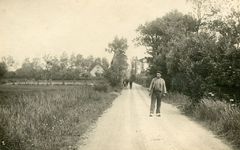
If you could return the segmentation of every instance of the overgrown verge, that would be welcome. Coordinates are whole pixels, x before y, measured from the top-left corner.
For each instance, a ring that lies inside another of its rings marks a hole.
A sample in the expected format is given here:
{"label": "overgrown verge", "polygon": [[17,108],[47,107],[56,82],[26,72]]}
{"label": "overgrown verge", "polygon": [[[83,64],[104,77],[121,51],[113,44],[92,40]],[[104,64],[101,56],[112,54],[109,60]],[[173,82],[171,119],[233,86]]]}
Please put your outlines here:
{"label": "overgrown verge", "polygon": [[197,104],[192,104],[189,98],[186,96],[182,94],[176,93],[170,93],[162,100],[165,102],[170,103],[176,106],[180,109],[182,113],[185,113],[186,115],[191,117],[205,126],[219,136],[224,138],[226,139],[231,143],[232,143],[235,148],[233,149],[240,149],[240,138],[239,140],[240,134],[240,109],[236,107],[232,107],[230,104],[225,102],[212,99],[206,99],[208,98],[201,99],[199,103]]}
{"label": "overgrown verge", "polygon": [[76,149],[77,142],[91,124],[95,122],[100,115],[109,107],[116,96],[108,93],[95,91],[91,86],[58,86],[49,88],[45,87],[40,87],[43,89],[33,91],[27,86],[22,86],[23,90],[16,89],[11,91],[1,90],[0,101],[0,141],[1,139],[0,148],[2,150],[25,150],[46,149],[50,150],[61,149]]}

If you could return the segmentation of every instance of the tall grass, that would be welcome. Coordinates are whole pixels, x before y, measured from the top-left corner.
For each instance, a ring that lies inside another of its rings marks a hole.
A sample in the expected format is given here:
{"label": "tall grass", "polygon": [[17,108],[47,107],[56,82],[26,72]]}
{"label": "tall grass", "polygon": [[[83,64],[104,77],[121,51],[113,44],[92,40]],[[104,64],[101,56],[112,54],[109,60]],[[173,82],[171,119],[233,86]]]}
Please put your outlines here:
{"label": "tall grass", "polygon": [[205,98],[200,101],[200,103],[196,104],[191,103],[191,100],[186,96],[182,94],[178,93],[170,93],[162,100],[164,101],[173,104],[179,108],[180,108],[181,112],[185,113],[187,115],[192,117],[199,122],[218,135],[224,138],[233,144],[234,148],[236,149],[240,149],[240,109],[231,107],[231,104],[213,99],[209,99]]}
{"label": "tall grass", "polygon": [[173,92],[172,94],[171,92],[167,94],[165,95],[167,96],[163,97],[163,101],[174,105],[181,110],[181,113],[185,113],[190,114],[193,109],[192,106],[193,108],[191,101],[188,96],[185,95],[177,92]]}
{"label": "tall grass", "polygon": [[239,148],[240,148],[240,109],[231,107],[231,105],[225,102],[219,101],[215,101],[207,99],[202,99],[199,105],[195,106],[195,108],[193,112],[193,116],[204,123],[205,124],[213,131],[218,134],[224,137],[230,141],[234,144]]}
{"label": "tall grass", "polygon": [[2,93],[0,101],[0,149],[23,150],[45,150],[70,149],[75,149],[75,145],[79,139],[80,136],[87,130],[91,123],[95,121],[103,112],[107,108],[111,105],[112,101],[115,97],[114,95],[110,95],[106,93],[100,93],[95,91],[92,87],[84,86],[66,87],[56,90],[33,92],[28,92]]}

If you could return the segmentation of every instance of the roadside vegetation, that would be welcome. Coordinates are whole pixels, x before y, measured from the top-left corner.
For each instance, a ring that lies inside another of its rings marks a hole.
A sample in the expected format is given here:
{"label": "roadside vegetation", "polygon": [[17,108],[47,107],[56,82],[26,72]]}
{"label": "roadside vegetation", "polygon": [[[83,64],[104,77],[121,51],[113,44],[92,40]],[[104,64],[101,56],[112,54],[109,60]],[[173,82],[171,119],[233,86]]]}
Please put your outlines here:
{"label": "roadside vegetation", "polygon": [[[14,72],[10,72],[8,66],[12,66],[14,62],[13,57],[3,58],[3,63],[0,62],[0,77],[6,76],[5,80],[9,81],[8,73],[12,73],[12,84],[0,85],[0,150],[57,150],[76,149],[85,132],[93,125],[106,109],[110,107],[113,101],[121,91],[123,78],[126,78],[128,65],[125,53],[128,47],[126,39],[122,38],[120,39],[116,36],[111,44],[110,42],[106,51],[114,54],[110,68],[106,59],[102,59],[98,58],[94,60],[92,56],[84,60],[80,54],[76,56],[73,54],[69,60],[65,53],[61,56],[59,60],[48,55],[44,57],[45,63],[45,67],[41,67],[39,59],[34,59],[31,63],[28,58],[23,62],[22,67]],[[96,77],[88,76],[84,76],[83,72],[90,71],[85,66],[94,66],[97,64],[103,66],[104,70],[101,74],[97,72]],[[23,78],[26,85],[16,85],[16,81],[20,82]],[[31,82],[27,83],[27,79],[35,82]],[[15,80],[17,76],[19,79]]]}
{"label": "roadside vegetation", "polygon": [[50,150],[61,149],[76,149],[76,144],[80,139],[80,138],[106,109],[110,107],[113,101],[116,97],[116,95],[109,94],[108,86],[105,84],[100,87],[84,86],[32,86],[16,85],[14,86],[0,85],[0,121],[1,119],[0,128],[0,138],[1,142],[0,147],[1,150],[25,150],[46,149]]}
{"label": "roadside vegetation", "polygon": [[[223,0],[219,1],[209,0],[188,0],[187,3],[192,4],[193,12],[188,14],[183,14],[175,10],[170,12],[163,16],[140,25],[136,30],[138,34],[134,41],[137,46],[146,46],[146,53],[150,55],[144,59],[149,65],[148,70],[141,69],[141,74],[136,74],[136,82],[146,87],[148,87],[157,70],[162,71],[162,76],[166,83],[168,91],[173,91],[165,99],[165,101],[176,105],[185,114],[192,117],[206,126],[217,134],[227,139],[239,148],[240,126],[240,108],[240,38],[240,20],[239,3],[235,0]],[[131,64],[142,63],[140,60],[133,60]],[[137,72],[135,69],[133,72]]]}
{"label": "roadside vegetation", "polygon": [[214,134],[218,135],[219,137],[227,139],[227,141],[233,145],[234,149],[240,149],[240,138],[239,140],[240,134],[240,109],[234,105],[232,105],[229,103],[222,101],[217,100],[213,98],[205,98],[201,99],[199,103],[195,104],[193,104],[188,96],[179,93],[173,92],[172,92],[168,94],[163,99],[164,102],[172,104],[175,106],[180,109],[181,113],[182,113],[190,117],[205,127],[214,132]]}

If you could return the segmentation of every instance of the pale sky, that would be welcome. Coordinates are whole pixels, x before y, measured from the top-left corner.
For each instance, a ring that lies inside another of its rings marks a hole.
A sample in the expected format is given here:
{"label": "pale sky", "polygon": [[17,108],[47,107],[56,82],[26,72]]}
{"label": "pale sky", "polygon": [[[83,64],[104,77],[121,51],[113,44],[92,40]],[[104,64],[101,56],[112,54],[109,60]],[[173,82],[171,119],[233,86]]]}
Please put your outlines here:
{"label": "pale sky", "polygon": [[27,57],[33,58],[38,57],[42,58],[46,54],[55,55],[59,56],[65,51],[70,58],[71,53],[82,54],[85,58],[90,55],[97,57],[107,57],[110,62],[112,55],[104,51],[106,47],[107,49],[108,43],[112,42],[115,36],[127,38],[129,47],[127,51],[127,55],[129,59],[133,56],[144,57],[145,47],[135,47],[132,41],[137,35],[135,31],[141,23],[142,25],[147,21],[151,21],[175,9],[179,10],[181,12],[186,13],[190,11],[190,6],[187,5],[185,0],[0,0],[0,57],[11,55],[14,59],[16,61],[21,65],[22,61]]}

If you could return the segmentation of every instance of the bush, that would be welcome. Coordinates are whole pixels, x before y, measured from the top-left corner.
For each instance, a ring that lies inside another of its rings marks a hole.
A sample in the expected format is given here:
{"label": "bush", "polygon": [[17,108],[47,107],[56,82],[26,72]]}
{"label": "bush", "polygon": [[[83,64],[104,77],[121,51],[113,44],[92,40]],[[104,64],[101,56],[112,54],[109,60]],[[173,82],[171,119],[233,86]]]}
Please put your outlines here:
{"label": "bush", "polygon": [[112,87],[120,85],[120,81],[117,77],[117,73],[112,70],[114,69],[108,69],[110,70],[106,70],[103,75],[105,78],[105,80],[106,78]]}
{"label": "bush", "polygon": [[107,81],[101,81],[103,82],[99,82],[99,83],[94,85],[94,87],[93,87],[95,91],[102,92],[108,93],[107,92],[109,91],[109,87],[110,87],[109,83],[105,82]]}

